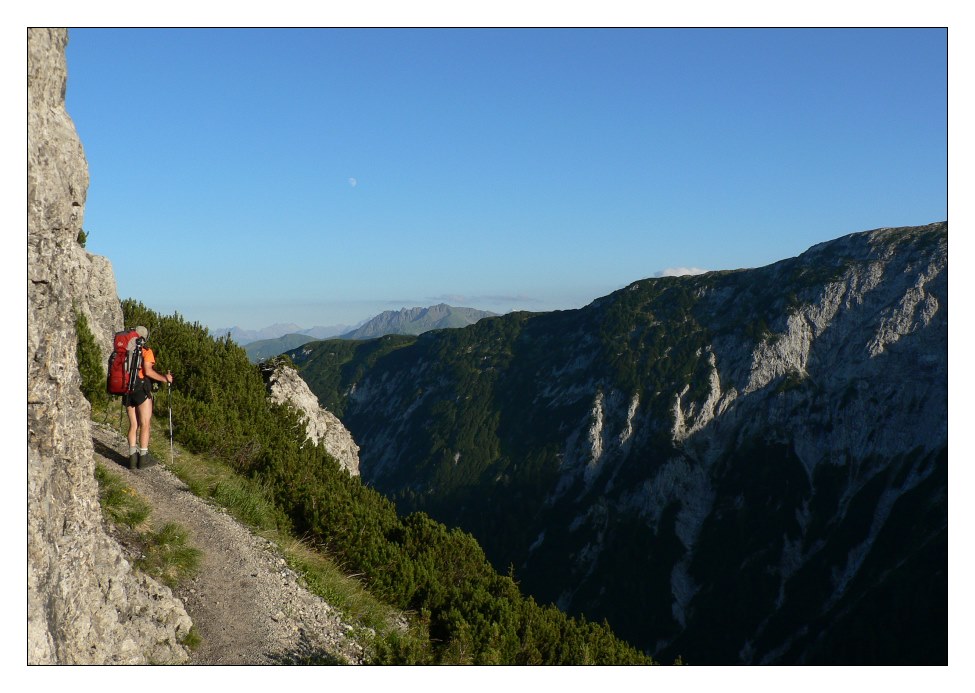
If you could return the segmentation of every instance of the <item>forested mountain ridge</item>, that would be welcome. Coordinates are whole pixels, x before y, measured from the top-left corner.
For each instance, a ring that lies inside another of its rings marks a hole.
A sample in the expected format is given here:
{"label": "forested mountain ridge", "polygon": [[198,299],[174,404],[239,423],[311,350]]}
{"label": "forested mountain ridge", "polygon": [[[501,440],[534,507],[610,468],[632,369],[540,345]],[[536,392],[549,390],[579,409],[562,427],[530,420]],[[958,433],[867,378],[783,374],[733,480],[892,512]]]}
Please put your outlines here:
{"label": "forested mountain ridge", "polygon": [[947,660],[947,222],[924,226],[857,233],[813,247],[798,257],[762,268],[639,281],[578,311],[493,317],[461,330],[356,343],[322,342],[289,352],[322,404],[337,413],[361,445],[362,479],[395,498],[403,511],[421,509],[475,534],[496,566],[512,564],[523,586],[537,598],[594,618],[607,618],[614,631],[663,658],[679,653],[699,663],[942,663]]}
{"label": "forested mountain ridge", "polygon": [[309,335],[298,333],[290,333],[280,337],[269,339],[264,339],[248,343],[244,347],[249,359],[253,363],[257,363],[316,340],[316,338]]}

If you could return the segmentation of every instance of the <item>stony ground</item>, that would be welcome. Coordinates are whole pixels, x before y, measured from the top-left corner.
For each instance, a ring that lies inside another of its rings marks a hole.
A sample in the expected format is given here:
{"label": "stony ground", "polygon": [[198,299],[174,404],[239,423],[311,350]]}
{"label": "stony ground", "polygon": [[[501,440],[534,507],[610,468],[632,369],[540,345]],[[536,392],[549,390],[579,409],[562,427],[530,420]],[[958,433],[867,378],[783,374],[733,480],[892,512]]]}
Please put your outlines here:
{"label": "stony ground", "polygon": [[118,474],[153,506],[149,521],[155,529],[173,521],[188,531],[189,543],[202,551],[199,573],[173,591],[182,600],[202,641],[191,654],[190,664],[218,664],[363,663],[363,650],[349,635],[353,626],[343,623],[337,611],[301,585],[296,574],[284,562],[274,544],[251,533],[225,512],[198,497],[162,464],[143,470],[130,471],[120,450],[125,443],[113,429],[92,424],[96,460]]}

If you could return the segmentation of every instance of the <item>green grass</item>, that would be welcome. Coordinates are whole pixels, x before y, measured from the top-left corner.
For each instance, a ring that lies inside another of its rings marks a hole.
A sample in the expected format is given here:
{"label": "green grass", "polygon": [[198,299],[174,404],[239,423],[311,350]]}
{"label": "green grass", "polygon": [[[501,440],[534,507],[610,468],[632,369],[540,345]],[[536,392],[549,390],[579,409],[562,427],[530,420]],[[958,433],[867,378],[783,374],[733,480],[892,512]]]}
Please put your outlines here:
{"label": "green grass", "polygon": [[192,651],[197,649],[201,643],[202,639],[195,625],[190,627],[190,631],[186,635],[180,643]]}
{"label": "green grass", "polygon": [[136,561],[136,567],[173,589],[185,579],[195,574],[198,569],[202,551],[187,544],[188,536],[186,529],[170,522],[157,531],[144,533],[143,538],[145,543],[142,557]]}
{"label": "green grass", "polygon": [[135,547],[141,553],[134,565],[141,571],[157,579],[172,588],[197,571],[202,552],[198,549],[187,544],[187,531],[178,525],[170,523],[155,531],[147,527],[152,508],[149,503],[125,483],[120,476],[108,470],[102,465],[96,463],[95,476],[99,486],[99,500],[104,516],[115,525],[123,530],[123,541]]}
{"label": "green grass", "polygon": [[95,474],[99,487],[99,499],[104,515],[112,522],[117,525],[121,525],[133,530],[146,521],[151,511],[151,506],[133,490],[125,485],[121,477],[109,471],[100,464],[96,464]]}
{"label": "green grass", "polygon": [[374,633],[379,640],[392,638],[399,639],[410,637],[404,628],[407,619],[399,611],[378,599],[367,590],[356,576],[350,576],[322,551],[303,541],[290,538],[279,545],[290,566],[303,580],[309,590],[340,611],[347,621],[359,624],[360,628],[357,634],[360,640],[371,640]]}
{"label": "green grass", "polygon": [[292,535],[287,519],[273,504],[266,489],[254,481],[241,477],[225,465],[200,455],[195,455],[181,450],[171,463],[167,460],[166,465],[197,495],[215,502],[258,535],[276,544],[288,564],[302,579],[308,589],[342,613],[345,621],[361,625],[360,641],[372,639],[372,632],[379,639],[403,637],[400,612],[373,596],[355,576],[350,576],[320,548]]}

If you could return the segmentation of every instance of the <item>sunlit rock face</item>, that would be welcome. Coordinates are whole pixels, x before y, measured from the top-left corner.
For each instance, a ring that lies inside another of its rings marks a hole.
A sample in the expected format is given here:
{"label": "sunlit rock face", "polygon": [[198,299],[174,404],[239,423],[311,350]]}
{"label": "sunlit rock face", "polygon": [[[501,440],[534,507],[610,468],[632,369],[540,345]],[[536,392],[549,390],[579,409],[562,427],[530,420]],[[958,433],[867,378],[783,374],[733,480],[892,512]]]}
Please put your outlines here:
{"label": "sunlit rock face", "polygon": [[291,352],[299,369],[324,404],[336,409],[359,443],[362,478],[396,499],[403,511],[421,510],[473,532],[500,570],[513,566],[522,587],[538,598],[594,619],[606,618],[617,633],[665,661],[679,654],[698,663],[943,663],[947,656],[947,335],[947,222],[924,226],[868,230],[817,245],[801,255],[761,268],[642,280],[577,310],[487,318],[468,328],[414,338],[367,342],[348,353],[327,342]]}
{"label": "sunlit rock face", "polygon": [[351,476],[359,476],[359,447],[349,432],[335,415],[320,406],[318,400],[293,367],[271,362],[261,367],[271,400],[279,404],[287,403],[295,408],[301,416],[305,426],[306,439],[317,445],[322,445]]}
{"label": "sunlit rock face", "polygon": [[77,362],[74,309],[84,313],[106,360],[113,331],[121,328],[122,313],[110,264],[105,259],[89,255],[79,244],[89,172],[82,147],[64,105],[67,74],[65,58],[66,30],[32,29],[28,30],[28,404],[28,662],[40,664],[179,663],[188,659],[181,642],[192,625],[183,607],[168,588],[132,570],[116,543],[103,531],[95,479],[89,405],[81,393]]}

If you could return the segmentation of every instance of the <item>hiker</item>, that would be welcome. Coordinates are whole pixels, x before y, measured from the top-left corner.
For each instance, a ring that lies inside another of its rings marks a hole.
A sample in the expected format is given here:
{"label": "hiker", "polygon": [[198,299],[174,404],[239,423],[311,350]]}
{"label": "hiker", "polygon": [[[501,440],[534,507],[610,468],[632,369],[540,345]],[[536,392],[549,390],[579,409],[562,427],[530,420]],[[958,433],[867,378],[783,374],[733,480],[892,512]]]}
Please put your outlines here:
{"label": "hiker", "polygon": [[[150,424],[153,411],[152,380],[172,384],[174,378],[169,370],[164,376],[155,370],[155,356],[151,348],[142,346],[142,365],[138,370],[136,384],[131,393],[122,396],[122,402],[126,406],[129,422],[128,438],[129,450],[129,469],[143,469],[151,466],[157,462],[149,455],[148,448],[150,433]],[[134,329],[144,341],[148,341],[148,329],[143,326],[138,326]],[[139,441],[136,446],[137,429]]]}

